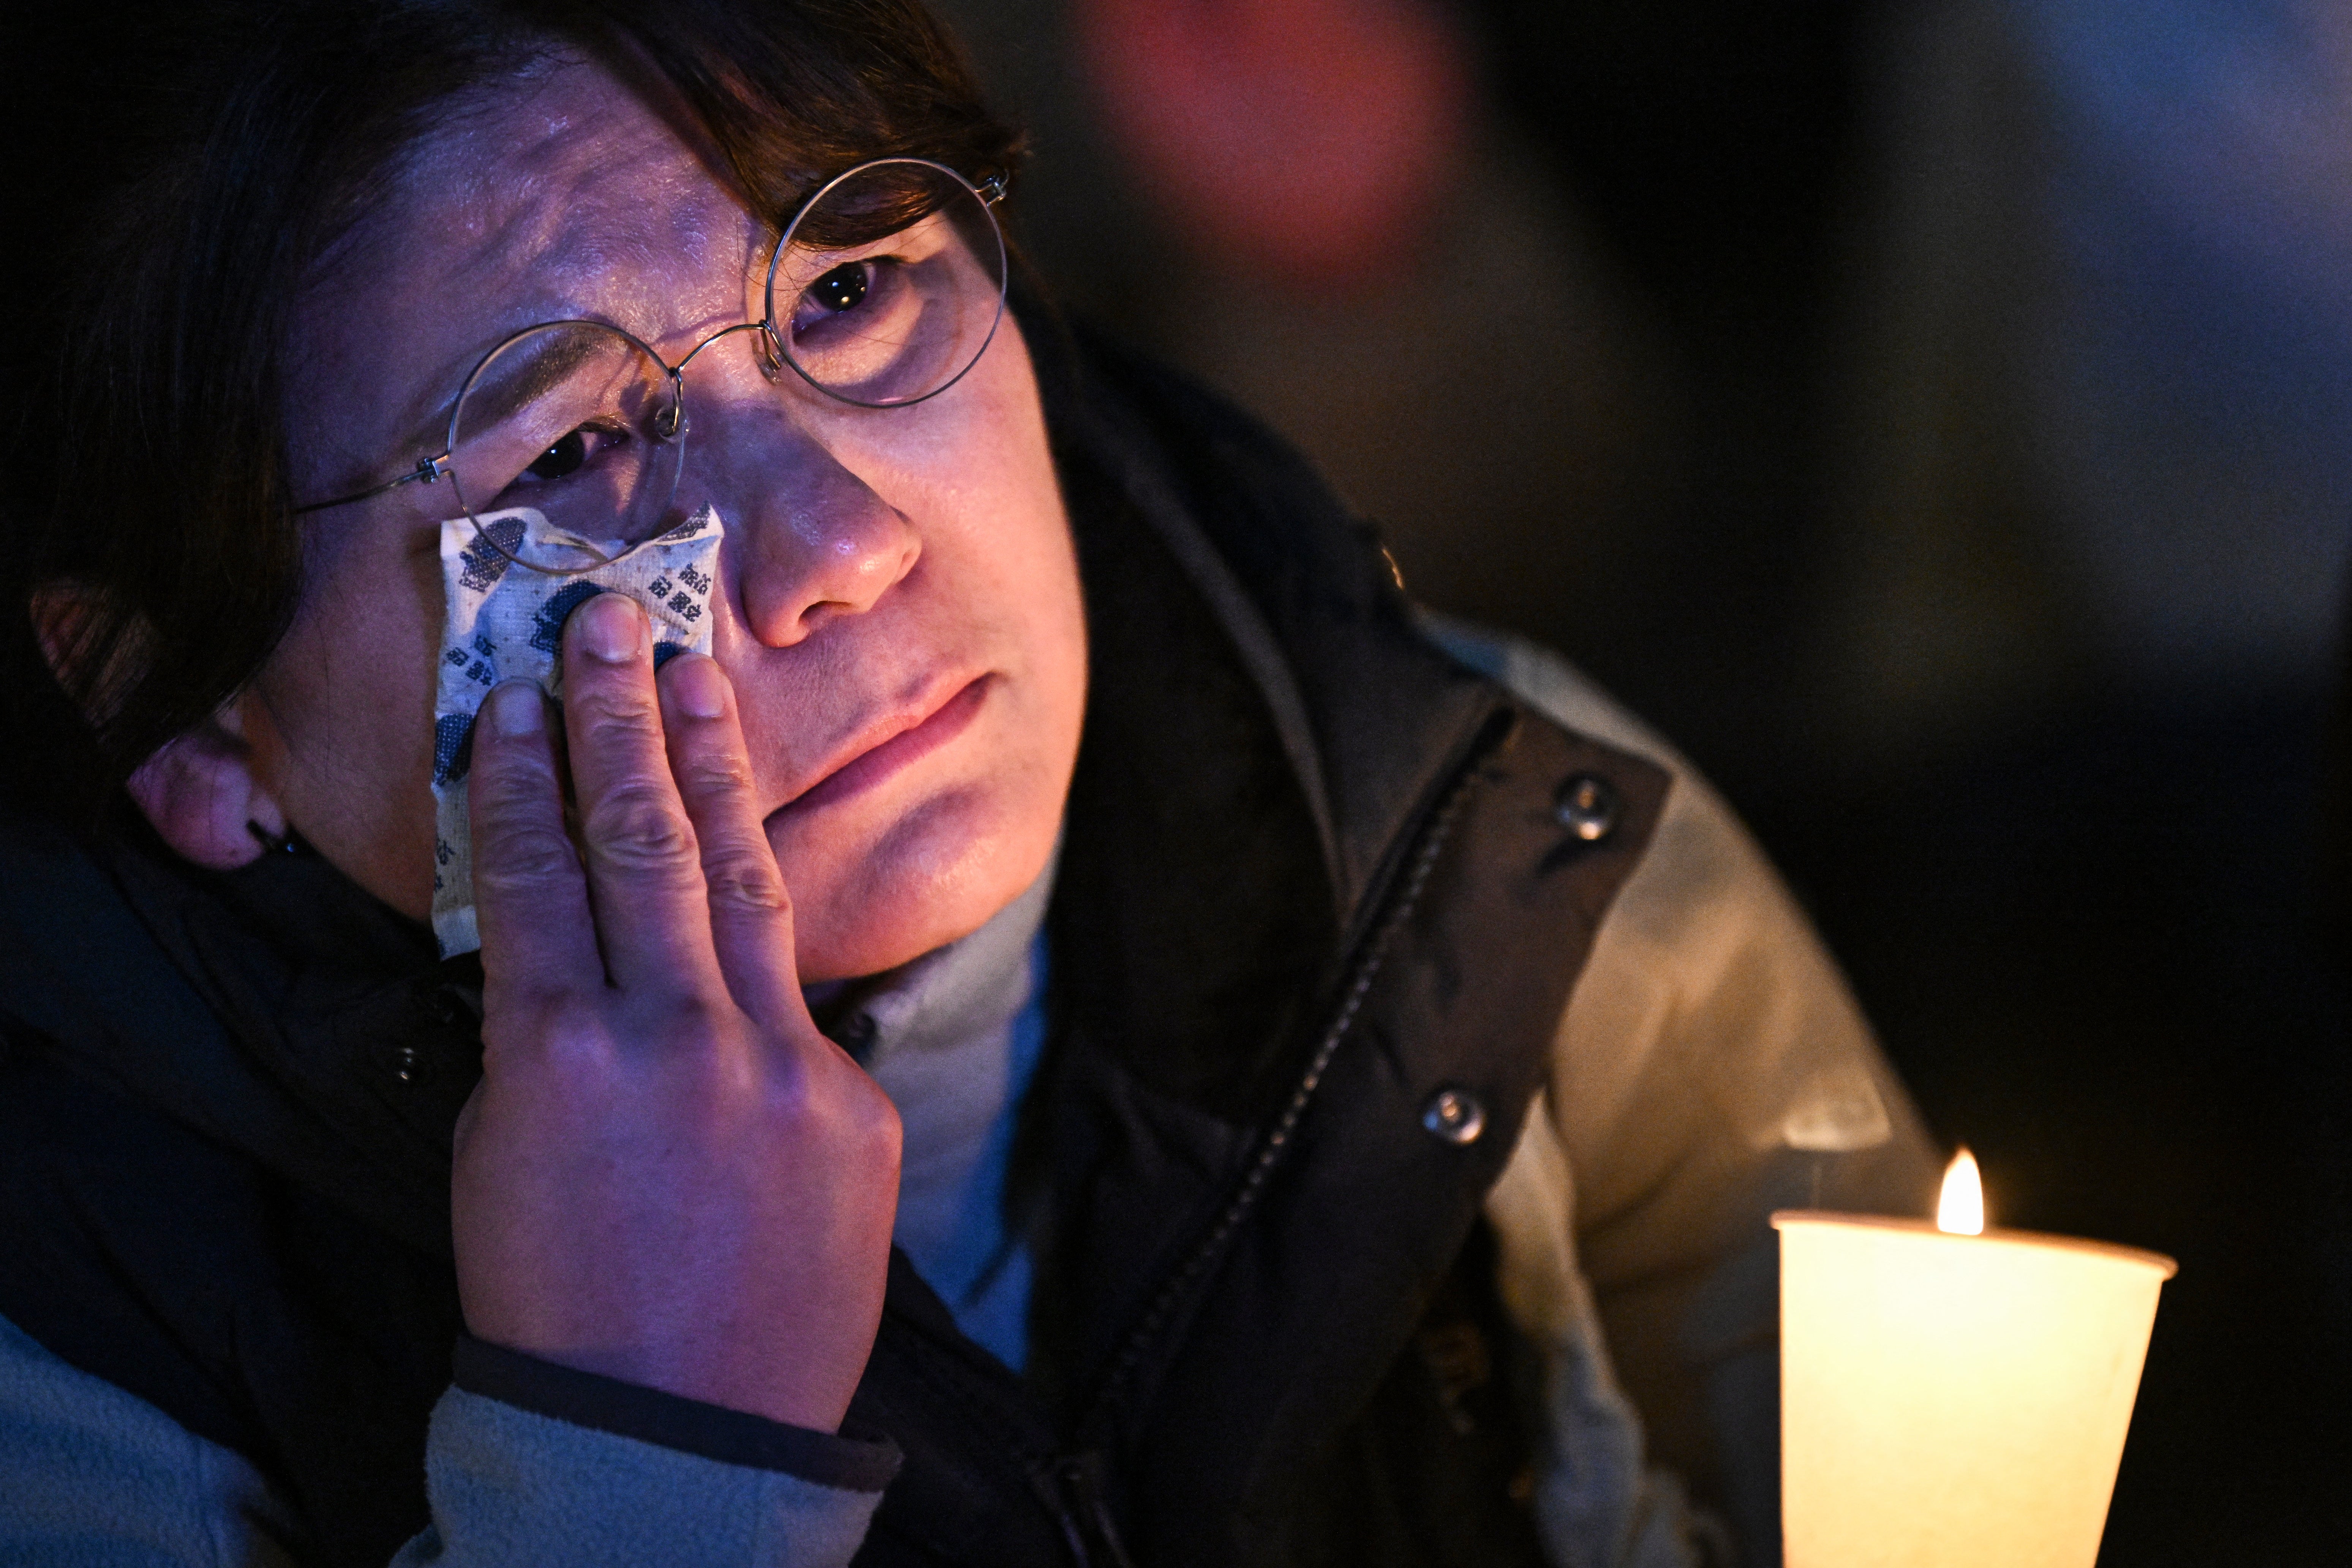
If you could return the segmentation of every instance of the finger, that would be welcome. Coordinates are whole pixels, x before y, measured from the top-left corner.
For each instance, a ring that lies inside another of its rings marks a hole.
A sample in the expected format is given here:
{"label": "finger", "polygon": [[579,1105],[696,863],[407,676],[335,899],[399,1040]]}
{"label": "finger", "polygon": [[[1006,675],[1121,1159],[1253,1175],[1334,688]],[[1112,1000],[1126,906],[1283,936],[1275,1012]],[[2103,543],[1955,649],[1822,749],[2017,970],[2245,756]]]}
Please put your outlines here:
{"label": "finger", "polygon": [[564,808],[543,692],[530,680],[510,680],[489,692],[475,721],[468,792],[473,887],[486,980],[486,1001],[492,1006],[604,986],[604,972],[592,923],[584,873],[565,827]]}
{"label": "finger", "polygon": [[615,986],[649,994],[702,993],[719,984],[695,833],[670,773],[654,682],[648,623],[641,608],[624,594],[605,593],[588,599],[571,617],[564,633],[566,735],[592,907],[607,971]]}
{"label": "finger", "polygon": [[722,974],[738,1005],[756,1019],[775,1025],[805,1016],[794,956],[793,916],[789,895],[765,832],[730,683],[715,660],[697,653],[672,658],[656,678],[671,770],[698,837],[714,947]]}

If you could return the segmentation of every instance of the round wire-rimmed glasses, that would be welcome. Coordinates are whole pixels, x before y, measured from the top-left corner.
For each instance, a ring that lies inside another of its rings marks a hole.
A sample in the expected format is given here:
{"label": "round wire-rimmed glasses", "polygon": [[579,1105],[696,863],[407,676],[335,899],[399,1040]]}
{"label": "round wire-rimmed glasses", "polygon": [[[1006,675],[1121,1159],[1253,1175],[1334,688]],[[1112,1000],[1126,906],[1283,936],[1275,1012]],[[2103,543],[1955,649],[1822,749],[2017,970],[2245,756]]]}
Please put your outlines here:
{"label": "round wire-rimmed glasses", "polygon": [[[1003,190],[996,178],[975,186],[950,167],[926,160],[895,157],[864,163],[829,181],[805,202],[784,229],[766,272],[762,320],[719,329],[671,364],[635,334],[608,322],[569,319],[523,328],[492,346],[466,378],[450,409],[443,452],[369,489],[296,508],[298,515],[355,503],[415,484],[449,479],[460,511],[499,555],[545,573],[572,575],[609,563],[682,523],[674,510],[690,430],[683,373],[697,355],[724,336],[756,332],[772,378],[784,368],[834,400],[873,410],[908,406],[946,392],[968,373],[989,346],[1003,318],[1007,272],[1005,247],[992,211]],[[537,510],[545,527],[483,526],[481,516]]]}

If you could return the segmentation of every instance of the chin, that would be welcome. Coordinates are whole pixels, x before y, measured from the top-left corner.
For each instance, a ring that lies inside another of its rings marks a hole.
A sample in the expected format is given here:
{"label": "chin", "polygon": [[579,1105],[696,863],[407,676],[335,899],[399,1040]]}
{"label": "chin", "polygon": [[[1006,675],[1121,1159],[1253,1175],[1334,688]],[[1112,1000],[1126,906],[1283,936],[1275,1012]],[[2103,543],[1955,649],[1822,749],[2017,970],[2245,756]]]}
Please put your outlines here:
{"label": "chin", "polygon": [[1010,800],[985,785],[948,792],[863,833],[820,817],[811,822],[771,821],[769,836],[793,898],[799,976],[803,985],[880,974],[974,931],[1031,886],[1046,867],[1059,830],[1060,797],[1053,793],[1042,803]]}

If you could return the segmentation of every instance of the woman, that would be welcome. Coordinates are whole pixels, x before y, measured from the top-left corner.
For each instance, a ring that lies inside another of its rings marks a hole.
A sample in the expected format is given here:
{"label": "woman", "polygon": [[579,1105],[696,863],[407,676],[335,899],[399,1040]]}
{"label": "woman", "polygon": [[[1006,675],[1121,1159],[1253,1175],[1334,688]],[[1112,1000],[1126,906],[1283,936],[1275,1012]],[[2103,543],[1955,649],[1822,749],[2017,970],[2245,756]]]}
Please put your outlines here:
{"label": "woman", "polygon": [[59,247],[37,258],[11,525],[16,627],[0,1215],[0,1542],[54,1562],[1694,1563],[1729,1549],[1643,1452],[1643,1429],[1771,1552],[1770,1205],[1790,1198],[1905,1205],[1923,1176],[1918,1131],[1803,925],[1719,805],[1605,701],[1540,655],[1413,622],[1363,535],[1278,446],[1200,393],[1062,332],[1033,301],[1001,318],[992,208],[1015,159],[934,26],[907,5],[731,0],[660,6],[320,0],[123,19],[15,54]]}

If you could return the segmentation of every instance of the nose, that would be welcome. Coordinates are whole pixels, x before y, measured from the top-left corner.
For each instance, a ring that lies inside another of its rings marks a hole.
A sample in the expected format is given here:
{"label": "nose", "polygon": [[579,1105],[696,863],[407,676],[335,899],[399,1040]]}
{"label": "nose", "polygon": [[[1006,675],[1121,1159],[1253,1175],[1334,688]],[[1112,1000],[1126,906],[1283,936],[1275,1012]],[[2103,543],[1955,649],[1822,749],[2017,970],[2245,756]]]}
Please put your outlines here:
{"label": "nose", "polygon": [[868,612],[913,569],[921,543],[908,521],[813,437],[774,409],[751,417],[726,419],[721,429],[697,431],[704,439],[689,461],[712,482],[712,498],[727,527],[738,608],[748,630],[762,645],[782,649],[804,641],[832,619]]}

